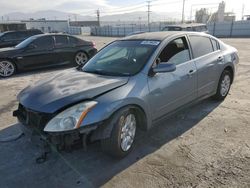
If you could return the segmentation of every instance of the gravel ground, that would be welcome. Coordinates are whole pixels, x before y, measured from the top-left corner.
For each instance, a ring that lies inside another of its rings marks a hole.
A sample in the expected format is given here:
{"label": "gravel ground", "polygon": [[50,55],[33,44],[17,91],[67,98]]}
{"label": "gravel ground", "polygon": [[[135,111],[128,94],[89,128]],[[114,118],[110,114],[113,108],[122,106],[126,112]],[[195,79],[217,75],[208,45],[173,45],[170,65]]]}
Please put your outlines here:
{"label": "gravel ground", "polygon": [[[38,149],[30,143],[28,138],[24,136],[13,142],[1,142],[4,138],[20,133],[19,126],[12,116],[12,111],[17,108],[16,96],[18,92],[31,83],[50,75],[60,72],[63,68],[29,72],[20,74],[8,79],[0,80],[0,165],[0,187],[97,187],[101,186],[106,187],[202,187],[250,187],[250,61],[250,39],[222,39],[227,43],[237,48],[240,55],[240,62],[236,79],[226,100],[220,103],[208,99],[161,122],[149,132],[139,134],[135,148],[130,155],[119,161],[110,158],[101,152],[99,143],[90,144],[87,152],[76,150],[69,153],[64,152],[60,153],[53,152],[49,157],[48,161],[39,165],[34,162],[39,153]],[[93,40],[99,49],[114,38],[83,36],[88,40]]]}

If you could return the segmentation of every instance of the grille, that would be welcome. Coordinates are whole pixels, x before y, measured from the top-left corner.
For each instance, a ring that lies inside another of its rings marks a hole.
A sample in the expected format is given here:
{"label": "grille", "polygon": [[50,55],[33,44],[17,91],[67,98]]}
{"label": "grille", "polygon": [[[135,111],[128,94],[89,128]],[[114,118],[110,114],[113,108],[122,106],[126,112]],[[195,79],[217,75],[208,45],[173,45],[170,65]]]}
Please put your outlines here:
{"label": "grille", "polygon": [[50,114],[42,113],[33,111],[24,107],[23,105],[19,104],[18,110],[18,114],[17,116],[20,122],[25,125],[30,127],[33,128],[37,129],[41,131],[43,130],[45,126],[53,116]]}

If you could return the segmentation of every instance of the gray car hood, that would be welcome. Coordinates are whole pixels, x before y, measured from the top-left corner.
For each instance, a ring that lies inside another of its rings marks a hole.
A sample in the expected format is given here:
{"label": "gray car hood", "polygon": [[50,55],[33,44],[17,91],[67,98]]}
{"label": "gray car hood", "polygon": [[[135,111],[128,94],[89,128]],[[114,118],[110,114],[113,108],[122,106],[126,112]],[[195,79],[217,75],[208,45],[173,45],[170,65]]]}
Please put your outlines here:
{"label": "gray car hood", "polygon": [[40,81],[34,84],[29,86],[22,91],[20,93],[17,98],[22,105],[29,109],[39,112],[49,113],[53,113],[66,106],[85,100],[92,99],[95,97],[127,83],[129,78],[127,77],[117,77],[103,76],[95,74],[85,73],[81,71],[74,69],[70,69],[59,74],[53,77],[48,78]]}

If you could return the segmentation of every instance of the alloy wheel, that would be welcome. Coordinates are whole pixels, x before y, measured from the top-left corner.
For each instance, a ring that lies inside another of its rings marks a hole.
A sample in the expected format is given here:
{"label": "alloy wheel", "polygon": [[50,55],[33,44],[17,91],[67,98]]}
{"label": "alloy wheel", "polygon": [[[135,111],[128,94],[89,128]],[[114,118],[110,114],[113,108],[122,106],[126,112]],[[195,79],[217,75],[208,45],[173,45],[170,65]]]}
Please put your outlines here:
{"label": "alloy wheel", "polygon": [[11,62],[7,61],[1,61],[0,64],[0,76],[5,77],[12,76],[10,75],[14,74],[15,70],[15,68],[13,64]]}
{"label": "alloy wheel", "polygon": [[220,92],[223,97],[226,96],[230,88],[231,83],[231,79],[229,75],[227,73],[222,80],[221,83],[221,85]]}
{"label": "alloy wheel", "polygon": [[136,118],[134,114],[128,114],[125,118],[122,126],[120,138],[121,138],[121,145],[120,145],[122,150],[126,152],[127,151],[130,149],[134,141],[136,129]]}
{"label": "alloy wheel", "polygon": [[75,57],[75,62],[79,65],[84,65],[88,60],[88,59],[87,55],[83,52],[78,52]]}

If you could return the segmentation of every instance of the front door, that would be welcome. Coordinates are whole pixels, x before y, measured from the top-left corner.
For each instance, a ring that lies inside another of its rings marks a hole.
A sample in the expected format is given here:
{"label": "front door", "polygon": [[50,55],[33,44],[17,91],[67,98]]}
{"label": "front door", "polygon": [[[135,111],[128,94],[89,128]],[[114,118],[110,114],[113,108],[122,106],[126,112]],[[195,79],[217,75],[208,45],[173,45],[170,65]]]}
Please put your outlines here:
{"label": "front door", "polygon": [[[151,93],[149,97],[151,111],[154,119],[159,118],[174,110],[183,105],[193,100],[197,97],[197,78],[195,62],[191,60],[189,47],[185,36],[175,39],[167,44],[167,45],[160,54],[155,63],[174,63],[176,66],[176,70],[172,72],[162,73],[156,73],[154,76],[148,77],[148,82],[150,93]],[[157,66],[156,64],[152,66]]]}
{"label": "front door", "polygon": [[17,57],[18,62],[19,62],[24,69],[30,69],[34,68],[45,67],[50,66],[56,63],[57,59],[57,57],[54,51],[54,46],[53,48],[54,43],[53,42],[53,38],[50,36],[43,36],[45,37],[41,37],[35,40],[28,46],[27,47],[21,55]]}

